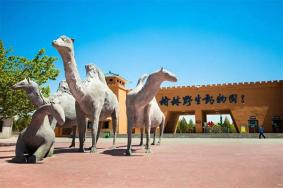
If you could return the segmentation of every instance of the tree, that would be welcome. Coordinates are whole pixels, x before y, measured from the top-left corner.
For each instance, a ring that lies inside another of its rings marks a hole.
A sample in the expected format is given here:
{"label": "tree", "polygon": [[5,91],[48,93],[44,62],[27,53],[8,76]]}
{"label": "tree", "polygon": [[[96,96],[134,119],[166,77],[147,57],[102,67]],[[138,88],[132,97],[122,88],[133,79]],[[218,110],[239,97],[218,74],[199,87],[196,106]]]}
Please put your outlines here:
{"label": "tree", "polygon": [[228,118],[227,119],[227,115],[224,120],[223,127],[229,127],[231,123],[230,122]]}
{"label": "tree", "polygon": [[222,128],[223,126],[223,132],[229,133],[230,132],[230,128],[231,124],[227,116],[226,116],[223,123]]}
{"label": "tree", "polygon": [[24,57],[11,55],[11,49],[8,50],[4,48],[4,43],[0,40],[0,118],[11,117],[17,115],[20,117],[23,117],[35,109],[28,99],[24,91],[19,90],[15,91],[11,89],[11,86],[27,77],[28,77],[38,83],[41,89],[44,96],[48,96],[50,92],[49,86],[44,85],[49,79],[54,80],[59,75],[59,71],[54,65],[54,63],[57,59],[54,57],[50,57],[45,54],[45,50],[41,48],[34,58],[30,60]]}
{"label": "tree", "polygon": [[184,117],[181,119],[182,120],[178,122],[177,131],[177,132],[182,133],[188,132],[187,131],[188,126],[185,118]]}
{"label": "tree", "polygon": [[20,117],[15,122],[14,120],[13,131],[17,131],[19,132],[23,130],[23,129],[29,125],[32,118],[31,119],[31,115],[28,114],[24,115]]}
{"label": "tree", "polygon": [[189,132],[193,132],[193,130],[195,126],[195,124],[194,124],[192,119],[190,119],[188,124],[188,128]]}

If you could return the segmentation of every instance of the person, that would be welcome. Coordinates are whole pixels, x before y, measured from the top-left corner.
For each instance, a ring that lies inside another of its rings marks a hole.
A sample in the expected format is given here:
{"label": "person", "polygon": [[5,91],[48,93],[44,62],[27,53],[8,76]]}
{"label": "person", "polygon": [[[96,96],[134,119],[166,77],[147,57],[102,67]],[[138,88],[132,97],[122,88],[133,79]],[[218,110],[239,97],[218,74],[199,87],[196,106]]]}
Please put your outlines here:
{"label": "person", "polygon": [[264,139],[266,138],[264,134],[264,130],[263,126],[260,126],[259,131],[259,138],[260,140],[262,135]]}

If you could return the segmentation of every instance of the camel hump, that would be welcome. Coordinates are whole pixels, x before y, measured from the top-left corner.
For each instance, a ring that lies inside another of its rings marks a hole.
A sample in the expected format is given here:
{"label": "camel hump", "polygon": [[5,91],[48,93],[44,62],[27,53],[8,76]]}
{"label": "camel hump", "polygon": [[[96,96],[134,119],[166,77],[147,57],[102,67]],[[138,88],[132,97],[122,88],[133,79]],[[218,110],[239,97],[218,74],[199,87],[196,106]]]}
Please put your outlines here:
{"label": "camel hump", "polygon": [[87,78],[87,81],[91,81],[93,79],[100,80],[103,84],[107,84],[106,81],[103,71],[100,69],[94,64],[89,64],[85,65],[85,66]]}
{"label": "camel hump", "polygon": [[70,93],[70,90],[67,82],[65,81],[67,80],[64,80],[60,81],[57,91],[66,92],[66,93]]}

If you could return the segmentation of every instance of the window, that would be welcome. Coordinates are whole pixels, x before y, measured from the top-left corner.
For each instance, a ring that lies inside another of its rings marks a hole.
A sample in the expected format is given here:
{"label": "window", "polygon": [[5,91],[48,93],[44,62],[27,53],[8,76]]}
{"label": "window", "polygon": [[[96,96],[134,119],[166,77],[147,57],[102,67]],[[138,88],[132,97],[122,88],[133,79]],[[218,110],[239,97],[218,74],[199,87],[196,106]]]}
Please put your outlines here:
{"label": "window", "polygon": [[102,129],[109,129],[109,121],[107,121],[103,123],[103,125]]}

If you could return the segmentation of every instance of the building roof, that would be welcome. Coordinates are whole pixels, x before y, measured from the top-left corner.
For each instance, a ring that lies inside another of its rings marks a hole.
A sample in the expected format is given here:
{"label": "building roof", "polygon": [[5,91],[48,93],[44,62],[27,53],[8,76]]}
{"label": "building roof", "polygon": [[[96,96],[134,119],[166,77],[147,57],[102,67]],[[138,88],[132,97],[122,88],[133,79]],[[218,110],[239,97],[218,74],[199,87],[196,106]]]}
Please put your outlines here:
{"label": "building roof", "polygon": [[127,83],[129,81],[127,80],[118,74],[114,73],[110,71],[107,73],[105,73],[105,77],[117,77]]}

